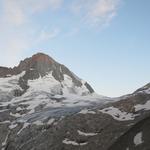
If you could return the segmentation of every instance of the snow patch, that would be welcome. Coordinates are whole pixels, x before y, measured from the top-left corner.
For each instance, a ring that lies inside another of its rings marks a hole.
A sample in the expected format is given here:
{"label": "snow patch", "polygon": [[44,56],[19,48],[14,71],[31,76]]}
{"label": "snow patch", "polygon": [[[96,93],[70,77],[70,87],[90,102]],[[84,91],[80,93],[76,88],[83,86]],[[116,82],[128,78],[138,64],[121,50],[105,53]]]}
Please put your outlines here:
{"label": "snow patch", "polygon": [[148,101],[144,104],[142,105],[143,104],[139,104],[135,106],[133,107],[135,107],[135,111],[146,110],[150,110],[150,100]]}
{"label": "snow patch", "polygon": [[32,123],[33,124],[39,126],[44,125],[44,123],[42,121],[38,120]]}
{"label": "snow patch", "polygon": [[150,94],[150,88],[146,90],[145,89],[145,93]]}
{"label": "snow patch", "polygon": [[56,119],[52,118],[46,123],[49,125],[53,124],[55,120]]}
{"label": "snow patch", "polygon": [[113,107],[108,107],[110,108],[105,108],[101,110],[98,110],[101,112],[112,116],[115,120],[122,121],[134,120],[136,116],[135,114],[134,116],[134,114],[121,111],[117,108]]}
{"label": "snow patch", "polygon": [[61,142],[67,145],[82,146],[89,144],[87,142],[83,143],[77,143],[76,141],[72,141],[66,138],[66,139]]}
{"label": "snow patch", "polygon": [[19,125],[17,124],[11,124],[9,127],[9,129],[13,129],[17,127]]}
{"label": "snow patch", "polygon": [[40,76],[39,78],[34,80],[30,80],[28,81],[28,85],[30,88],[28,90],[26,95],[27,95],[33,92],[42,91],[49,93],[52,93],[54,91],[56,92],[55,95],[58,91],[59,93],[60,87],[61,89],[60,85],[60,81],[59,83],[52,75],[52,72],[50,72],[50,73],[43,77]]}
{"label": "snow patch", "polygon": [[63,89],[63,93],[67,95],[70,94],[76,94],[81,96],[84,95],[89,95],[90,94],[88,89],[87,88],[84,84],[85,82],[82,80],[79,81],[82,83],[82,86],[80,87],[75,86],[73,82],[71,77],[65,74],[64,75],[64,81],[62,81],[62,84],[64,88]]}
{"label": "snow patch", "polygon": [[143,143],[143,142],[142,138],[143,134],[144,133],[140,132],[139,133],[138,132],[134,138],[134,144],[137,146]]}
{"label": "snow patch", "polygon": [[12,75],[11,74],[7,74],[6,77],[11,77]]}
{"label": "snow patch", "polygon": [[24,123],[23,127],[17,132],[17,136],[18,135],[26,128],[30,125],[30,123],[26,123],[28,122]]}
{"label": "snow patch", "polygon": [[14,113],[10,113],[10,117],[11,116],[18,118],[23,116],[24,115],[20,115],[19,113],[12,114]]}
{"label": "snow patch", "polygon": [[86,109],[84,109],[80,111],[79,114],[96,114],[96,112]]}
{"label": "snow patch", "polygon": [[79,130],[78,129],[78,134],[82,136],[96,136],[98,134],[96,133],[86,133]]}
{"label": "snow patch", "polygon": [[[10,132],[8,132],[4,141],[3,143],[2,141],[2,147],[6,146],[8,138]],[[5,148],[2,148],[2,150],[5,150]]]}
{"label": "snow patch", "polygon": [[16,111],[21,111],[23,109],[21,107],[17,107]]}
{"label": "snow patch", "polygon": [[9,120],[5,120],[7,121],[0,122],[0,124],[7,124],[11,123]]}
{"label": "snow patch", "polygon": [[22,90],[20,86],[18,85],[18,81],[20,77],[24,76],[25,72],[24,70],[21,74],[15,75],[5,78],[0,78],[0,91],[9,93],[10,92],[16,89],[18,89]]}

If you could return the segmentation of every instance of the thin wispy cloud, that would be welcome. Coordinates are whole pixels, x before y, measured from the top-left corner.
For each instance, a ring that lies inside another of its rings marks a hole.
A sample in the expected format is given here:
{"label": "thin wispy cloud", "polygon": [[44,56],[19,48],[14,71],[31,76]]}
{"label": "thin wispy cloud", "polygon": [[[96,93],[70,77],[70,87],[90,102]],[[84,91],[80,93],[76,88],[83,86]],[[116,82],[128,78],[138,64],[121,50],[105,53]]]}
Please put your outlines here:
{"label": "thin wispy cloud", "polygon": [[9,23],[15,25],[21,25],[26,22],[26,18],[27,19],[22,7],[21,7],[17,1],[18,0],[3,0],[2,5],[2,21],[6,22],[4,23]]}
{"label": "thin wispy cloud", "polygon": [[35,12],[33,13],[38,12],[48,9],[54,10],[52,11],[60,9],[63,3],[63,0],[43,0],[45,1],[41,0],[28,0],[31,5],[30,5],[32,9],[32,12]]}
{"label": "thin wispy cloud", "polygon": [[118,8],[121,2],[121,0],[77,0],[72,3],[71,8],[72,12],[73,12],[77,15],[78,15],[88,24],[99,26],[108,25],[117,14]]}
{"label": "thin wispy cloud", "polygon": [[47,29],[40,30],[42,31],[39,33],[39,37],[37,41],[38,42],[40,42],[50,40],[55,38],[59,35],[60,31],[60,29],[59,28],[56,28],[52,29],[52,30],[48,32]]}
{"label": "thin wispy cloud", "polygon": [[63,0],[3,0],[2,2],[2,6],[3,12],[2,10],[3,16],[4,21],[7,21],[7,23],[11,23],[15,25],[22,25],[22,24],[27,22],[30,21],[31,18],[30,17],[35,13],[41,12],[46,10],[49,9],[54,11],[55,10],[59,9],[61,7]]}

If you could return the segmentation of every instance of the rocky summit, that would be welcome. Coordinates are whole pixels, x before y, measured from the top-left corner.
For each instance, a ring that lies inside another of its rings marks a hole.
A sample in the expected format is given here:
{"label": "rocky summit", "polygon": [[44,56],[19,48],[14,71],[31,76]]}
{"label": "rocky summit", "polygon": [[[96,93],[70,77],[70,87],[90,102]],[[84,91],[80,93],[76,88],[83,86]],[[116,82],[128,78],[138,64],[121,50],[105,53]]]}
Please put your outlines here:
{"label": "rocky summit", "polygon": [[78,77],[66,67],[47,55],[42,53],[37,53],[31,57],[21,61],[19,65],[13,68],[0,67],[0,149],[3,150],[150,150],[150,84],[138,89],[134,93],[116,98],[110,98],[96,94],[92,87],[85,81]]}

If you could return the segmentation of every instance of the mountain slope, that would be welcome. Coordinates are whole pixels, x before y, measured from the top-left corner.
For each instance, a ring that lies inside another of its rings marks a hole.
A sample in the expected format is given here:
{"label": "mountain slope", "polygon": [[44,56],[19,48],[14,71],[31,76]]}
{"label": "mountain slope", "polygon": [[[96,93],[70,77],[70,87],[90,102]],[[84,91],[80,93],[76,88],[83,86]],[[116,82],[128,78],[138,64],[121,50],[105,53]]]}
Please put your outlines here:
{"label": "mountain slope", "polygon": [[48,118],[52,114],[57,116],[61,116],[64,114],[68,114],[73,113],[81,109],[82,107],[95,105],[95,103],[100,103],[104,102],[104,97],[97,95],[89,84],[83,80],[78,77],[73,73],[66,67],[64,65],[60,64],[53,59],[47,55],[42,53],[37,53],[31,57],[24,60],[20,62],[20,63],[17,67],[11,68],[0,67],[0,112],[2,112],[9,118],[15,117],[16,121],[21,121],[25,123],[29,121],[32,123],[41,120],[42,122]]}
{"label": "mountain slope", "polygon": [[[150,137],[149,132],[149,126],[150,108],[149,106],[150,94],[142,92],[139,93],[137,92],[123,98],[117,101],[110,102],[102,105],[100,104],[93,107],[85,107],[80,110],[76,110],[73,114],[63,114],[63,117],[59,117],[52,114],[43,122],[39,119],[32,123],[29,121],[25,123],[19,122],[15,122],[11,125],[5,121],[1,126],[0,132],[4,134],[1,139],[2,144],[6,139],[6,145],[8,150],[19,150],[17,149],[26,150],[34,149],[39,150],[78,150],[117,150],[131,150],[133,149],[138,150],[149,149],[150,145],[149,140]],[[55,114],[58,111],[53,110]],[[44,111],[45,113],[43,116],[48,112]],[[34,118],[30,118],[31,120]]]}

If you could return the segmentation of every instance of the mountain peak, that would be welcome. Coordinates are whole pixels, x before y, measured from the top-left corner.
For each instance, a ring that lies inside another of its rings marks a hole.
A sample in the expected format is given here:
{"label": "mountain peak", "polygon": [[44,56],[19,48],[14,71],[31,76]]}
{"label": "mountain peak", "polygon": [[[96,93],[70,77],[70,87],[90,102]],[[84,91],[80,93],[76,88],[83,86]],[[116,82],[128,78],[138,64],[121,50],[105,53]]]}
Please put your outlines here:
{"label": "mountain peak", "polygon": [[35,69],[39,70],[41,68],[47,68],[48,66],[53,64],[56,63],[51,57],[43,53],[38,53],[36,54],[35,54],[31,57],[27,58],[20,62],[20,63],[17,68],[19,68],[20,71],[29,70],[32,68],[33,69]]}
{"label": "mountain peak", "polygon": [[[24,72],[23,76],[19,77],[18,83],[23,90],[23,94],[29,87],[30,89],[29,81],[36,82],[38,83],[41,91],[42,89],[41,87],[42,83],[44,88],[45,86],[44,84],[49,83],[47,88],[48,90],[50,86],[51,91],[55,91],[54,93],[60,94],[68,92],[68,93],[72,93],[82,95],[87,95],[91,93],[94,93],[94,91],[90,85],[86,82],[80,79],[65,66],[59,63],[49,56],[43,53],[37,53],[32,56],[21,61],[19,65],[18,66],[13,68],[9,68],[1,67],[0,70],[0,76],[1,78],[5,77],[9,77],[13,75],[18,75]],[[45,89],[42,90],[45,91]],[[46,83],[45,82],[46,79]]]}
{"label": "mountain peak", "polygon": [[41,62],[45,62],[50,64],[55,61],[49,56],[43,53],[37,53],[35,54],[31,57],[32,62],[33,61],[34,63],[34,61]]}
{"label": "mountain peak", "polygon": [[31,74],[27,77],[30,79],[35,79],[40,77],[38,76],[44,76],[51,71],[55,71],[60,69],[59,68],[60,64],[54,60],[54,59],[47,55],[43,53],[37,53],[33,55],[32,56],[21,61],[20,62],[18,66],[13,68],[14,71],[15,69],[15,73],[19,74],[20,73],[23,71],[26,71],[28,75],[29,74]]}

